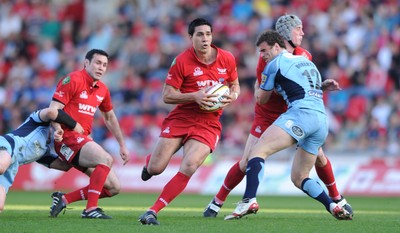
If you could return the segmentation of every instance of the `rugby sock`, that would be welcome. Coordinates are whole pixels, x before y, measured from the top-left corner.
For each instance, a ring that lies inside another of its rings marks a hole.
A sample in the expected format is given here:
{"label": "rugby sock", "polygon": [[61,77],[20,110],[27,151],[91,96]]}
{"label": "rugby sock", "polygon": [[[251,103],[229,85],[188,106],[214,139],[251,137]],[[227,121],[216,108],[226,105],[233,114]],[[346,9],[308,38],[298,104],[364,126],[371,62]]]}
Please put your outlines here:
{"label": "rugby sock", "polygon": [[145,166],[147,169],[148,166],[151,155],[152,154],[148,154],[145,159]]}
{"label": "rugby sock", "polygon": [[98,206],[98,200],[100,196],[102,190],[108,174],[111,168],[107,166],[102,164],[98,164],[95,168],[93,172],[90,177],[90,181],[88,187],[87,201],[86,210],[90,210]]}
{"label": "rugby sock", "polygon": [[[65,193],[63,197],[63,201],[65,204],[69,204],[78,201],[87,199],[88,189],[89,186],[85,186],[85,187],[76,190],[66,194]],[[112,196],[107,188],[103,188],[100,194],[99,198],[110,197]]]}
{"label": "rugby sock", "polygon": [[246,174],[241,171],[239,164],[240,161],[239,161],[233,165],[227,174],[226,178],[225,178],[224,182],[219,191],[216,195],[214,199],[217,203],[222,205],[231,191],[232,190],[242,181],[245,175]]}
{"label": "rugby sock", "polygon": [[328,190],[329,194],[330,197],[334,200],[338,200],[342,197],[341,196],[337,188],[336,183],[331,164],[328,158],[326,156],[327,162],[327,163],[325,166],[321,167],[315,166],[316,172],[318,176],[324,183]]}
{"label": "rugby sock", "polygon": [[330,199],[330,198],[324,191],[322,187],[319,183],[312,179],[308,178],[307,178],[303,180],[301,186],[302,191],[306,193],[309,196],[318,201],[322,203],[329,212],[330,210],[330,204],[334,202]]}
{"label": "rugby sock", "polygon": [[174,199],[184,190],[188,183],[190,179],[190,177],[183,174],[183,173],[179,172],[164,186],[163,190],[157,200],[151,208],[148,208],[156,213],[157,213],[163,208],[166,206]]}
{"label": "rugby sock", "polygon": [[265,160],[261,158],[257,157],[255,157],[248,161],[248,164],[246,170],[246,174],[247,178],[246,179],[246,188],[245,192],[243,196],[243,200],[248,198],[249,199],[256,197],[256,195],[259,184],[263,177],[264,173],[264,166]]}

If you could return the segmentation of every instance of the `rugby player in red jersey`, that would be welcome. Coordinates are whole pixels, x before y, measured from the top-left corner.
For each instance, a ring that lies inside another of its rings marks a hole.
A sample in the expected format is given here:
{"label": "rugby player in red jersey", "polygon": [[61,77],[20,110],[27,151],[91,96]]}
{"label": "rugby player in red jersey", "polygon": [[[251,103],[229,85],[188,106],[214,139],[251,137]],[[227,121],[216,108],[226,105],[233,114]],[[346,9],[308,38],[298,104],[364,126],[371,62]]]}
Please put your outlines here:
{"label": "rugby player in red jersey", "polygon": [[[106,126],[115,137],[119,144],[120,148],[120,155],[125,164],[129,159],[129,152],[124,141],[124,137],[113,109],[110,93],[105,84],[101,81],[107,69],[108,61],[108,55],[105,51],[97,49],[93,49],[86,53],[84,64],[84,69],[70,73],[59,82],[50,105],[51,108],[62,109],[74,119],[82,125],[84,133],[80,134],[62,126],[53,123],[54,127],[63,127],[64,133],[62,141],[55,141],[55,149],[60,158],[74,166],[88,168],[93,170],[90,175],[89,185],[75,191],[65,194],[58,192],[53,193],[53,203],[50,213],[51,217],[56,217],[65,207],[65,205],[78,200],[87,200],[87,205],[81,215],[82,218],[94,218],[107,219],[112,218],[105,214],[102,209],[98,207],[98,199],[102,197],[109,197],[119,192],[119,182],[115,174],[111,170],[113,159],[111,155],[103,149],[100,145],[93,141],[90,135],[92,131],[92,124],[97,108],[101,111]],[[109,190],[105,184],[107,177],[118,187],[114,186],[114,190]]]}
{"label": "rugby player in red jersey", "polygon": [[[256,102],[255,109],[255,113],[253,122],[250,133],[248,137],[242,158],[229,169],[223,184],[218,192],[208,205],[203,213],[203,217],[216,217],[219,211],[230,192],[241,182],[245,175],[245,170],[247,166],[248,158],[251,149],[256,143],[262,134],[282,113],[286,111],[287,107],[285,102],[281,96],[274,91],[266,104],[261,105]],[[300,47],[304,34],[301,20],[296,15],[283,15],[277,20],[276,27],[277,32],[284,38],[287,51],[296,55],[301,55],[312,61],[312,55],[305,49]],[[340,194],[337,188],[335,179],[329,159],[325,155],[321,147],[315,165],[316,171],[319,177],[324,183],[329,191],[329,195],[333,201],[344,207],[348,212],[353,213],[351,206],[347,202],[345,198]],[[261,81],[261,74],[267,63],[260,55],[256,72],[257,80],[255,84],[255,90],[259,89],[259,84]],[[328,79],[323,82],[322,90],[340,90],[339,86],[335,80]]]}
{"label": "rugby player in red jersey", "polygon": [[149,158],[143,170],[142,179],[146,180],[163,172],[167,166],[171,158],[179,149],[183,147],[183,159],[178,172],[164,187],[160,195],[155,202],[144,214],[139,217],[139,221],[145,225],[159,225],[157,218],[158,212],[165,207],[184,190],[190,178],[213,150],[218,142],[221,131],[221,124],[219,120],[223,110],[209,112],[201,109],[200,105],[208,105],[214,95],[205,94],[204,88],[220,83],[227,84],[230,88],[230,95],[225,98],[222,108],[238,98],[240,91],[236,63],[233,55],[229,52],[221,49],[212,44],[212,25],[205,19],[197,18],[188,25],[188,34],[193,46],[177,56],[172,63],[164,84],[163,99],[166,104],[178,104],[163,121],[161,134],[153,152]]}

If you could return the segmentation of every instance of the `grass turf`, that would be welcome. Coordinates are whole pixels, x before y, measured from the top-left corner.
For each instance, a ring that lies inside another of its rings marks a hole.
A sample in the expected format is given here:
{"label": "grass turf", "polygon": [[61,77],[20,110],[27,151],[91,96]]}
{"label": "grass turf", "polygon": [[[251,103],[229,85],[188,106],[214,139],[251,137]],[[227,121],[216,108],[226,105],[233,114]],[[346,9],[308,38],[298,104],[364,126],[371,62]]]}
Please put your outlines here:
{"label": "grass turf", "polygon": [[64,214],[60,213],[58,218],[48,218],[49,208],[51,203],[50,192],[23,192],[9,191],[4,212],[0,214],[0,232],[109,232],[113,233],[126,232],[189,232],[193,233],[202,232],[281,232],[316,232],[320,233],[339,232],[363,233],[370,232],[399,232],[400,226],[400,197],[347,197],[355,212],[353,221],[338,221],[327,212],[320,203],[306,196],[293,197],[289,196],[261,196],[257,198],[261,210],[255,215],[246,216],[241,220],[224,221],[223,217],[231,212],[235,207],[234,203],[240,200],[240,196],[229,196],[218,217],[211,219],[202,217],[203,210],[210,200],[211,196],[185,194],[181,195],[159,213],[160,226],[144,226],[137,222],[138,217],[149,207],[153,204],[158,195],[154,194],[132,193],[123,193],[111,198],[101,199],[99,203],[106,213],[112,216],[112,220],[103,220],[81,219],[80,215],[85,206],[86,202],[77,202],[70,205]]}

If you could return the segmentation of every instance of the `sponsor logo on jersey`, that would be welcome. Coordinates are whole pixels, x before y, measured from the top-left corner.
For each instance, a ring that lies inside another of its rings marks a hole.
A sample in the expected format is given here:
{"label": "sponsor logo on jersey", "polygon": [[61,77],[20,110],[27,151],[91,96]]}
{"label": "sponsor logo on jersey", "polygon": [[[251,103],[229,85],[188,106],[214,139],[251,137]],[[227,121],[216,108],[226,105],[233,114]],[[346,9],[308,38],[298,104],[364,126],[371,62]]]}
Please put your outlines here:
{"label": "sponsor logo on jersey", "polygon": [[81,143],[84,139],[83,137],[77,137],[76,141],[77,139],[77,143]]}
{"label": "sponsor logo on jersey", "polygon": [[262,133],[261,126],[258,125],[255,129],[255,132],[260,133]]}
{"label": "sponsor logo on jersey", "polygon": [[213,86],[220,83],[224,83],[219,81],[213,80],[200,80],[202,81],[197,81],[197,84],[199,88],[205,88],[203,87]]}
{"label": "sponsor logo on jersey", "polygon": [[78,112],[81,113],[88,115],[89,115],[93,116],[97,109],[98,108],[90,105],[79,103],[79,108]]}
{"label": "sponsor logo on jersey", "polygon": [[194,76],[198,76],[203,75],[203,72],[200,67],[196,67],[194,70],[193,74]]}
{"label": "sponsor logo on jersey", "polygon": [[320,98],[324,97],[323,96],[323,95],[322,91],[313,90],[309,90],[311,91],[308,91],[308,95],[313,96]]}
{"label": "sponsor logo on jersey", "polygon": [[62,85],[68,84],[70,81],[70,76],[68,76],[64,78],[62,82]]}
{"label": "sponsor logo on jersey", "polygon": [[218,74],[226,74],[227,69],[225,68],[217,68]]}
{"label": "sponsor logo on jersey", "polygon": [[102,102],[104,98],[104,97],[96,95],[96,98],[98,102]]}
{"label": "sponsor logo on jersey", "polygon": [[170,132],[170,127],[166,127],[163,131],[163,133],[169,134]]}
{"label": "sponsor logo on jersey", "polygon": [[58,97],[63,97],[64,96],[64,92],[60,91],[56,92],[55,91],[55,95],[60,96]]}
{"label": "sponsor logo on jersey", "polygon": [[87,91],[82,91],[80,95],[80,98],[83,99],[88,99],[88,96]]}
{"label": "sponsor logo on jersey", "polygon": [[172,74],[168,73],[167,78],[169,80],[173,79],[172,78]]}

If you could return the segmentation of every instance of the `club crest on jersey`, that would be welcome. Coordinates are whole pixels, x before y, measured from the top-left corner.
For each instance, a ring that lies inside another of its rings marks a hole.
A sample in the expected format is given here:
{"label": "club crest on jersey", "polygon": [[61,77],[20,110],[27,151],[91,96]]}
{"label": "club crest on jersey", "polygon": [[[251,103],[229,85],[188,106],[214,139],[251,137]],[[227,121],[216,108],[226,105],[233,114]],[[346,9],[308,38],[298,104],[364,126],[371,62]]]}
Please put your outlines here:
{"label": "club crest on jersey", "polygon": [[80,95],[80,98],[83,99],[88,99],[88,96],[86,91],[82,91]]}
{"label": "club crest on jersey", "polygon": [[63,85],[68,84],[70,81],[70,76],[67,76],[67,77],[63,79],[62,84]]}
{"label": "club crest on jersey", "polygon": [[218,74],[226,74],[227,70],[226,68],[217,68]]}
{"label": "club crest on jersey", "polygon": [[194,76],[198,76],[203,75],[203,72],[200,67],[196,67],[194,70],[193,74]]}
{"label": "club crest on jersey", "polygon": [[102,102],[104,98],[104,97],[96,95],[96,98],[98,102]]}

